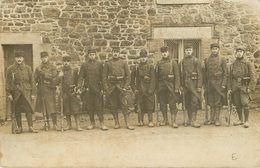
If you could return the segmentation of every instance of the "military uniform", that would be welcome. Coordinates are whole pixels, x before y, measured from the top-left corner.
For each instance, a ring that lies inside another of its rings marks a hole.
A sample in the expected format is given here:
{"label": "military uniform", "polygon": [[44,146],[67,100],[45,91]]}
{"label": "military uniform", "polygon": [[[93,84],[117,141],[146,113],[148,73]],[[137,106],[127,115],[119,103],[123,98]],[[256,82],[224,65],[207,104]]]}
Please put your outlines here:
{"label": "military uniform", "polygon": [[[35,111],[40,112],[42,112],[43,108],[43,101],[42,97],[44,96],[46,112],[47,112],[47,119],[51,115],[53,123],[55,129],[58,129],[57,124],[57,112],[55,95],[56,87],[59,84],[55,82],[57,79],[58,75],[58,71],[55,65],[54,65],[49,61],[45,63],[42,62],[41,65],[36,68],[35,73],[35,80],[37,84],[38,82],[37,88],[37,92],[36,107]],[[48,56],[48,52],[43,52],[42,51],[41,56],[42,57]]]}
{"label": "military uniform", "polygon": [[[205,66],[206,82],[205,80],[206,86],[207,102],[210,107],[211,113],[211,119],[210,123],[214,124],[218,126],[220,125],[219,117],[220,115],[220,110],[223,105],[227,105],[227,93],[228,73],[228,69],[226,59],[221,57],[218,55],[213,55],[213,54],[204,60],[205,64]],[[215,47],[219,48],[218,44],[213,44],[212,43],[211,48]],[[215,119],[215,114],[216,116],[216,122]]]}
{"label": "military uniform", "polygon": [[112,114],[115,120],[115,129],[119,128],[118,113],[118,109],[121,108],[123,114],[124,114],[126,125],[128,129],[134,129],[130,124],[129,113],[130,113],[128,101],[129,97],[129,93],[126,89],[130,89],[130,83],[131,79],[130,72],[129,68],[126,62],[119,58],[119,54],[117,58],[114,57],[110,60],[104,65],[103,74],[103,82],[104,88],[106,95],[106,107],[110,108]]}
{"label": "military uniform", "polygon": [[[83,110],[88,112],[88,113],[90,117],[91,125],[86,129],[93,129],[93,128],[95,124],[94,115],[94,111],[96,111],[100,122],[100,126],[102,130],[106,130],[108,129],[104,126],[103,107],[103,95],[101,95],[101,91],[103,90],[102,80],[103,66],[101,62],[97,58],[94,60],[92,60],[88,58],[85,63],[81,66],[79,75],[78,86],[79,89],[82,85],[84,87],[84,91],[82,95],[82,100],[84,104],[83,106]],[[97,51],[93,50],[89,50],[88,52],[90,53],[94,53]]]}
{"label": "military uniform", "polygon": [[[22,128],[21,113],[25,113],[26,115],[27,120],[29,128],[29,132],[37,132],[39,131],[33,129],[33,126],[32,115],[34,112],[34,108],[33,101],[31,97],[36,95],[36,86],[32,71],[30,67],[26,65],[22,62],[21,64],[15,63],[7,68],[6,75],[7,73],[6,80],[6,91],[7,97],[12,96],[14,103],[14,105],[15,115],[18,127],[17,133],[21,133],[22,132]],[[23,52],[15,52],[15,57],[24,57]]]}
{"label": "military uniform", "polygon": [[[156,70],[158,83],[157,87],[158,97],[158,101],[160,104],[160,109],[162,112],[164,118],[164,122],[160,125],[164,125],[168,123],[167,116],[167,104],[169,104],[171,115],[172,113],[172,119],[174,126],[175,127],[179,127],[175,124],[176,116],[178,110],[176,106],[176,104],[178,101],[178,93],[176,93],[176,90],[179,90],[180,86],[180,80],[178,66],[176,62],[177,61],[171,60],[168,56],[167,58],[163,58],[159,61],[157,63]],[[163,48],[160,50],[167,50],[168,52],[168,48]]]}
{"label": "military uniform", "polygon": [[[64,128],[64,130],[72,129],[71,128],[71,115],[74,115],[76,123],[76,127],[78,131],[82,131],[82,129],[80,126],[80,118],[81,108],[80,110],[81,104],[81,102],[80,95],[74,91],[76,91],[76,89],[78,78],[78,69],[76,68],[72,68],[71,65],[66,66],[64,65],[61,70],[60,72],[64,73],[63,74],[63,76],[60,76],[59,81],[58,83],[62,82],[62,87],[61,85],[62,90],[63,106],[63,113],[66,117],[67,123],[67,127]],[[70,62],[70,57],[68,56],[63,56],[63,62],[66,61]]]}
{"label": "military uniform", "polygon": [[189,119],[187,122],[187,126],[188,125],[192,123],[193,126],[200,127],[200,126],[196,121],[197,112],[201,107],[201,96],[199,91],[198,93],[198,89],[201,90],[203,81],[202,71],[201,69],[201,65],[198,59],[192,56],[188,56],[183,59],[179,64],[179,68],[181,75],[181,79],[182,77],[181,83],[185,97],[185,106],[187,110]]}
{"label": "military uniform", "polygon": [[[244,58],[242,57],[241,59],[237,58],[233,64],[232,63],[231,68],[232,82],[231,80],[230,85],[232,92],[232,102],[236,107],[238,114],[239,118],[238,122],[234,123],[235,125],[239,125],[244,123],[242,117],[242,109],[244,109],[245,122],[248,122],[249,108],[250,106],[251,96],[255,88],[257,80],[257,74],[254,65],[254,63],[250,62]],[[249,125],[248,123],[243,126],[248,127]],[[248,93],[248,88],[252,92]],[[239,48],[239,49],[244,51],[245,50]]]}
{"label": "military uniform", "polygon": [[[152,118],[152,113],[154,112],[155,108],[155,98],[154,93],[156,86],[156,78],[154,65],[151,64],[146,61],[147,62],[141,62],[139,66],[138,66],[134,69],[133,70],[131,74],[131,85],[132,89],[134,92],[138,91],[138,96],[137,98],[139,106],[141,110],[141,118],[140,116],[141,123],[143,123],[143,119],[144,113],[148,113],[149,125],[149,127],[153,127]],[[147,57],[147,52],[143,50],[140,53],[140,57]],[[137,82],[135,84],[134,80],[135,81]]]}

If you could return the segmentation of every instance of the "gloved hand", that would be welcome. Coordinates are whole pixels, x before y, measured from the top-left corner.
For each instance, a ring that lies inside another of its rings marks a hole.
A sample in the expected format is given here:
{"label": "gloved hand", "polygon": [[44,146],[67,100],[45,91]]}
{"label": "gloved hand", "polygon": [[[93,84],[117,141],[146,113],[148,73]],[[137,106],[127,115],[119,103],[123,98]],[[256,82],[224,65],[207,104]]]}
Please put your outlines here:
{"label": "gloved hand", "polygon": [[9,95],[8,98],[10,101],[13,101],[13,99],[12,95]]}
{"label": "gloved hand", "polygon": [[249,94],[253,92],[252,91],[251,89],[247,89],[247,93]]}
{"label": "gloved hand", "polygon": [[63,71],[60,71],[59,73],[59,77],[63,77],[64,75]]}
{"label": "gloved hand", "polygon": [[31,95],[31,99],[34,100],[35,98],[35,96],[33,95]]}
{"label": "gloved hand", "polygon": [[221,86],[221,91],[225,90],[226,88],[226,86]]}
{"label": "gloved hand", "polygon": [[231,95],[232,91],[233,90],[228,90],[227,94],[230,95]]}
{"label": "gloved hand", "polygon": [[179,90],[177,89],[175,89],[175,93],[179,93]]}

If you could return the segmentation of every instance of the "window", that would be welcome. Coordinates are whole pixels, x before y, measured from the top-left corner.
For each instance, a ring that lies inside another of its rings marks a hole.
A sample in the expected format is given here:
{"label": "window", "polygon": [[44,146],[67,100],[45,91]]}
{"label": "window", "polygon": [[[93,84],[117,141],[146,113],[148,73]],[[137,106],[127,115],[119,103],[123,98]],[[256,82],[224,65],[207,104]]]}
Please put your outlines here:
{"label": "window", "polygon": [[164,40],[164,46],[168,46],[170,55],[172,59],[173,59],[179,62],[181,60],[184,58],[184,46],[188,44],[192,44],[193,46],[194,52],[193,54],[196,58],[201,59],[202,59],[201,54],[201,40],[199,39],[182,39],[178,40],[172,39],[166,39],[168,40]]}

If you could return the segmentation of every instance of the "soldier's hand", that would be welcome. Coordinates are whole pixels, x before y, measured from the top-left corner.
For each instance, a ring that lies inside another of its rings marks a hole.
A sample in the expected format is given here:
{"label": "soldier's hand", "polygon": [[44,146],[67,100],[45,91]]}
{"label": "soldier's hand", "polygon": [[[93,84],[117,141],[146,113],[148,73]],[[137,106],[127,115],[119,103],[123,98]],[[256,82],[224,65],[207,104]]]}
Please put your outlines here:
{"label": "soldier's hand", "polygon": [[122,90],[126,91],[126,88],[123,87]]}
{"label": "soldier's hand", "polygon": [[64,75],[63,71],[60,71],[59,76],[59,77],[63,77]]}
{"label": "soldier's hand", "polygon": [[31,99],[34,100],[35,98],[35,96],[33,95],[31,95]]}
{"label": "soldier's hand", "polygon": [[252,93],[252,90],[251,89],[247,89],[247,93],[250,93],[248,94]]}
{"label": "soldier's hand", "polygon": [[179,90],[177,89],[175,89],[175,93],[179,93]]}
{"label": "soldier's hand", "polygon": [[40,76],[45,76],[45,72],[40,70],[39,73]]}
{"label": "soldier's hand", "polygon": [[226,86],[221,86],[221,91],[225,90],[226,88]]}
{"label": "soldier's hand", "polygon": [[100,92],[100,95],[103,95],[104,93],[104,91],[102,89]]}
{"label": "soldier's hand", "polygon": [[12,95],[9,95],[8,98],[10,101],[13,101],[13,99]]}
{"label": "soldier's hand", "polygon": [[230,95],[231,95],[232,91],[233,90],[228,90],[227,94]]}
{"label": "soldier's hand", "polygon": [[199,94],[202,90],[202,88],[197,88],[197,92],[199,92]]}

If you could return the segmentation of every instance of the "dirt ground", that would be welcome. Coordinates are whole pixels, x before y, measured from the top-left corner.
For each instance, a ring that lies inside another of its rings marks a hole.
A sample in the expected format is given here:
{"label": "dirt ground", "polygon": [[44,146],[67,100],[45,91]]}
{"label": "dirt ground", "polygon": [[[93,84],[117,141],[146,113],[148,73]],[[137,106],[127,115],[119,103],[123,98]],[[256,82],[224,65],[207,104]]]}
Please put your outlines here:
{"label": "dirt ground", "polygon": [[[217,167],[260,167],[260,118],[259,109],[251,110],[250,117],[250,128],[246,129],[241,126],[232,126],[227,127],[225,124],[225,116],[227,116],[227,108],[221,112],[221,119],[222,125],[218,127],[211,125],[207,126],[203,125],[200,129],[193,128],[189,126],[185,128],[182,124],[183,120],[183,113],[179,111],[177,121],[179,128],[175,129],[168,126],[149,128],[147,126],[147,115],[145,115],[145,126],[137,127],[137,113],[131,113],[131,122],[135,129],[134,131],[127,130],[124,124],[123,117],[120,113],[120,120],[121,128],[118,130],[113,129],[114,123],[111,114],[105,114],[105,123],[109,129],[108,131],[100,131],[98,119],[96,117],[96,128],[93,130],[86,130],[85,128],[89,123],[89,118],[83,115],[81,125],[85,129],[82,132],[77,132],[75,129],[64,132],[58,132],[51,129],[47,132],[41,131],[37,134],[28,133],[27,121],[23,121],[24,133],[19,135],[11,135],[11,121],[7,122],[0,127],[1,134],[0,145],[0,166],[5,167],[47,167],[70,166],[77,167],[81,166],[116,167],[123,167],[127,166],[136,167]],[[197,118],[199,123],[203,123],[205,112],[200,110]],[[33,125],[38,129],[44,125],[41,121]],[[231,124],[238,119],[233,114]],[[156,113],[154,113],[154,121],[156,121]],[[72,126],[75,128],[75,122]]]}

